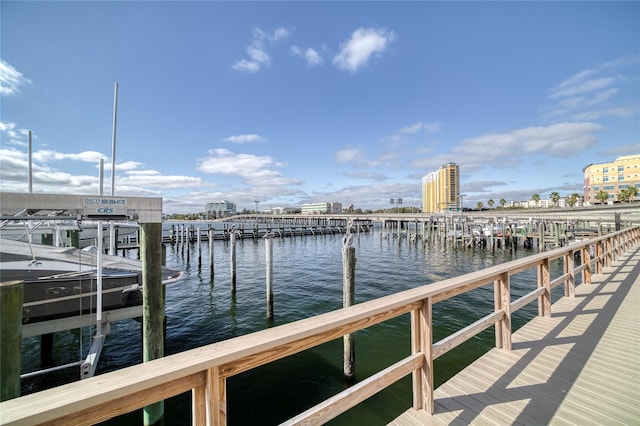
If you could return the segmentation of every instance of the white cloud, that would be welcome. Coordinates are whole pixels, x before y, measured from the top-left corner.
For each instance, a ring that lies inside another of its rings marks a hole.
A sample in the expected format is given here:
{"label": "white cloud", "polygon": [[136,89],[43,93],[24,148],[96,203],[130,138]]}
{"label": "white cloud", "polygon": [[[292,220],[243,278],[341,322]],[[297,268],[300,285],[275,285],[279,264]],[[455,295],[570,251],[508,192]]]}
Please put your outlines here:
{"label": "white cloud", "polygon": [[563,82],[559,85],[551,89],[550,99],[558,98],[568,96],[573,96],[597,90],[611,85],[616,80],[612,77],[603,77],[582,81],[575,76]]}
{"label": "white cloud", "polygon": [[364,157],[364,153],[357,149],[341,149],[336,154],[336,161],[339,163],[343,163],[353,161],[358,161]]}
{"label": "white cloud", "polygon": [[427,123],[420,121],[412,125],[399,129],[396,133],[405,134],[415,134],[423,130],[427,133],[436,133],[440,131],[442,127],[442,123],[436,122],[429,122]]}
{"label": "white cloud", "polygon": [[289,30],[279,26],[272,34],[268,34],[259,28],[254,29],[253,40],[246,48],[246,52],[249,58],[244,58],[235,62],[232,66],[233,69],[252,73],[256,73],[263,67],[269,67],[271,63],[271,58],[267,51],[267,43],[275,43],[289,36]]}
{"label": "white cloud", "polygon": [[256,62],[248,61],[245,59],[243,59],[238,61],[232,66],[233,69],[238,70],[245,71],[250,73],[254,73],[260,70],[260,65]]}
{"label": "white cloud", "polygon": [[[620,108],[625,109],[629,108],[619,106],[626,95],[624,85],[637,79],[636,70],[630,67],[640,62],[640,56],[630,56],[611,61],[592,68],[581,71],[571,76],[553,87],[549,91],[549,97],[550,103],[543,108],[541,120],[570,120],[575,121],[592,120],[600,117],[616,115],[614,111]],[[597,105],[603,106],[598,110],[592,108]],[[632,77],[624,73],[633,73]]]}
{"label": "white cloud", "polygon": [[116,190],[119,191],[124,187],[135,188],[179,189],[193,187],[202,187],[204,184],[200,178],[187,176],[163,175],[159,172],[154,170],[145,170],[143,171],[134,171],[126,172],[127,176],[120,177],[116,176]]}
{"label": "white cloud", "polygon": [[201,158],[197,161],[197,169],[202,172],[206,173],[228,175],[241,177],[247,184],[261,187],[289,185],[297,185],[301,183],[299,180],[285,177],[279,172],[272,169],[276,168],[285,167],[284,163],[279,162],[268,156],[258,156],[250,154],[238,154],[226,149],[221,148],[210,150],[207,157]]}
{"label": "white cloud", "polygon": [[380,55],[387,49],[389,44],[395,40],[395,33],[386,29],[363,28],[359,28],[352,33],[351,38],[340,46],[341,50],[333,59],[333,63],[340,69],[354,73],[362,68],[367,66],[371,57],[375,55]]}
{"label": "white cloud", "polygon": [[601,125],[589,122],[563,122],[547,126],[528,127],[501,133],[490,133],[476,137],[465,139],[448,153],[437,156],[428,156],[412,162],[413,166],[428,170],[434,169],[450,161],[456,161],[467,173],[487,167],[496,170],[514,167],[518,162],[535,158],[540,155],[545,156],[570,157],[596,145],[597,141],[596,133],[605,129]]}
{"label": "white cloud", "polygon": [[290,34],[289,30],[283,27],[279,27],[274,30],[273,34],[270,38],[271,42],[276,42],[283,39],[288,38]]}
{"label": "white cloud", "polygon": [[23,74],[16,70],[12,65],[5,61],[0,59],[0,95],[7,96],[15,95],[19,90],[20,86],[31,83],[31,81],[23,76]]}
{"label": "white cloud", "polygon": [[223,139],[223,141],[241,144],[245,143],[264,142],[268,141],[268,139],[256,134],[245,134],[241,135],[234,135]]}
{"label": "white cloud", "polygon": [[309,67],[317,66],[323,64],[324,60],[320,54],[315,50],[311,48],[304,49],[294,45],[295,46],[291,46],[291,52],[295,55],[304,59]]}
{"label": "white cloud", "polygon": [[78,153],[62,153],[50,150],[40,150],[33,153],[33,160],[46,163],[50,161],[73,160],[88,162],[99,163],[100,159],[106,159],[106,156],[96,151],[86,151]]}

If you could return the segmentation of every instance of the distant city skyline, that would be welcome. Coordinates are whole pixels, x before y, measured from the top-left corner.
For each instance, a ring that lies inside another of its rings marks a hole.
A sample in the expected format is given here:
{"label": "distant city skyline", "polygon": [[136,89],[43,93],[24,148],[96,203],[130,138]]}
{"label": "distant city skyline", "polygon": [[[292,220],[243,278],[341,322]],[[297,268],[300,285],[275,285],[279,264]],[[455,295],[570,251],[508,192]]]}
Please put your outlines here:
{"label": "distant city skyline", "polygon": [[33,132],[33,192],[98,194],[98,163],[103,158],[105,166],[104,193],[110,193],[114,83],[119,85],[115,182],[116,195],[163,197],[164,213],[196,213],[208,203],[227,199],[241,209],[299,206],[305,203],[334,202],[372,210],[390,207],[389,199],[403,198],[405,206],[421,206],[421,177],[452,161],[460,166],[460,190],[466,207],[488,200],[524,201],[537,194],[546,199],[554,191],[563,196],[582,192],[584,166],[640,152],[640,2],[28,2],[3,0],[0,4],[1,37],[0,86],[2,113],[0,120],[0,191],[27,192],[27,129]]}

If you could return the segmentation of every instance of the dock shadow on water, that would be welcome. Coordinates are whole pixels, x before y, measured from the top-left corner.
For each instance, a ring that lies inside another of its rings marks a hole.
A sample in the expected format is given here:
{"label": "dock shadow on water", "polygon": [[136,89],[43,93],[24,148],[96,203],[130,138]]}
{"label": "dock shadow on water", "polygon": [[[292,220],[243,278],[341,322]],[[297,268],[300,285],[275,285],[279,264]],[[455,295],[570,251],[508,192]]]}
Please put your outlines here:
{"label": "dock shadow on water", "polygon": [[[321,235],[275,238],[273,246],[273,288],[274,320],[266,319],[265,272],[265,245],[262,239],[237,241],[237,285],[235,293],[231,291],[230,250],[228,241],[214,241],[214,276],[210,277],[207,245],[186,250],[177,246],[167,247],[167,267],[186,271],[181,282],[166,288],[167,337],[164,353],[168,355],[342,308],[342,234]],[[227,380],[228,421],[230,425],[277,424],[344,390],[342,338],[233,377]],[[481,248],[458,250],[433,244],[412,243],[408,240],[384,239],[376,231],[357,235],[353,245],[356,249],[355,302],[359,303],[533,254],[532,250],[488,250]],[[356,379],[362,380],[410,354],[410,327],[408,314],[355,333]],[[336,425],[387,424],[411,405],[411,380],[408,376],[329,423]],[[461,328],[486,314],[493,306],[493,289],[482,288],[433,307],[436,339]],[[140,324],[132,320],[113,323],[98,368],[98,374],[140,363],[142,357]],[[493,346],[493,331],[488,330],[435,361],[436,385],[443,382]],[[78,361],[79,345],[87,346],[91,334],[85,330],[56,334],[56,363]],[[187,393],[165,401],[165,425],[191,425],[191,394]],[[76,380],[79,376],[78,369],[68,369],[38,378],[23,380],[23,391],[28,393]],[[39,341],[26,338],[23,347],[23,371],[32,371],[39,366]],[[535,277],[524,274],[512,283],[514,298],[535,288]],[[107,425],[142,424],[142,414],[138,411],[103,423]],[[523,309],[514,320],[514,330],[537,313]]]}

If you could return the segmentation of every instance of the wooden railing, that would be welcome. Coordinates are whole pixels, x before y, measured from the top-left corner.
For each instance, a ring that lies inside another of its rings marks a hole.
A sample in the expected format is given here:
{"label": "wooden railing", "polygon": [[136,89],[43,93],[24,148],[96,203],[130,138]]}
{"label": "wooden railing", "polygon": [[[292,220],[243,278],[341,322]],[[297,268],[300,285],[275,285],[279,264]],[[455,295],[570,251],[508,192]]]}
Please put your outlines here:
{"label": "wooden railing", "polygon": [[[537,299],[539,316],[551,316],[551,289],[563,283],[566,296],[573,297],[577,274],[581,274],[583,283],[591,283],[591,273],[599,273],[622,253],[640,242],[640,226],[620,231],[424,286],[280,326],[216,343],[80,381],[0,403],[0,423],[8,425],[59,424],[89,425],[123,414],[188,391],[192,391],[193,425],[226,425],[227,378],[407,313],[411,313],[411,355],[289,420],[285,424],[319,424],[330,420],[407,375],[412,374],[413,407],[432,413],[434,408],[434,384],[433,365],[435,359],[491,326],[495,326],[496,348],[511,349],[511,319],[514,312]],[[432,305],[489,284],[494,286],[494,311],[470,325],[433,344]],[[531,269],[537,270],[537,288],[516,300],[511,302],[510,276]],[[563,274],[551,278],[550,262],[562,258]],[[580,253],[582,263],[576,267],[573,260],[576,252]]]}

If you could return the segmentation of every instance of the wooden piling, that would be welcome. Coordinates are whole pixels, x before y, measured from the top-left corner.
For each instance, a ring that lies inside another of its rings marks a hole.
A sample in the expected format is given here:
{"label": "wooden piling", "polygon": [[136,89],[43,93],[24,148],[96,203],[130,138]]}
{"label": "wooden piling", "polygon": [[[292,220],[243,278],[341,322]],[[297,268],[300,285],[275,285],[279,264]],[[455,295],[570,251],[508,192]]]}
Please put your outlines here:
{"label": "wooden piling", "polygon": [[266,262],[266,298],[267,306],[266,315],[267,319],[273,319],[273,235],[270,231],[264,235],[265,242]]}
{"label": "wooden piling", "polygon": [[202,263],[201,241],[201,232],[200,227],[197,227],[197,232],[196,241],[198,256],[198,269],[200,270]]}
{"label": "wooden piling", "polygon": [[229,232],[230,250],[230,262],[231,284],[231,291],[234,292],[236,291],[236,238],[235,227],[232,226]]}
{"label": "wooden piling", "polygon": [[208,238],[209,260],[209,267],[211,279],[213,279],[214,275],[214,249],[213,245],[214,237],[214,228],[209,227],[207,231],[208,233]]}
{"label": "wooden piling", "polygon": [[22,328],[22,317],[23,291],[24,281],[9,281],[0,283],[0,395],[0,401],[5,401],[20,396],[21,350]]}
{"label": "wooden piling", "polygon": [[[352,235],[348,232],[343,238],[342,258],[343,266],[343,305],[345,308],[353,305],[355,297],[355,267],[356,263],[355,248],[351,247],[352,239]],[[355,335],[351,333],[343,336],[344,350],[344,374],[345,380],[349,383],[355,383]]]}
{"label": "wooden piling", "polygon": [[[147,362],[164,356],[164,332],[165,300],[162,282],[161,250],[162,242],[162,223],[144,223],[139,226],[141,231],[140,248],[142,267],[143,315],[143,362]],[[164,400],[143,408],[144,426],[161,424],[164,416]]]}

